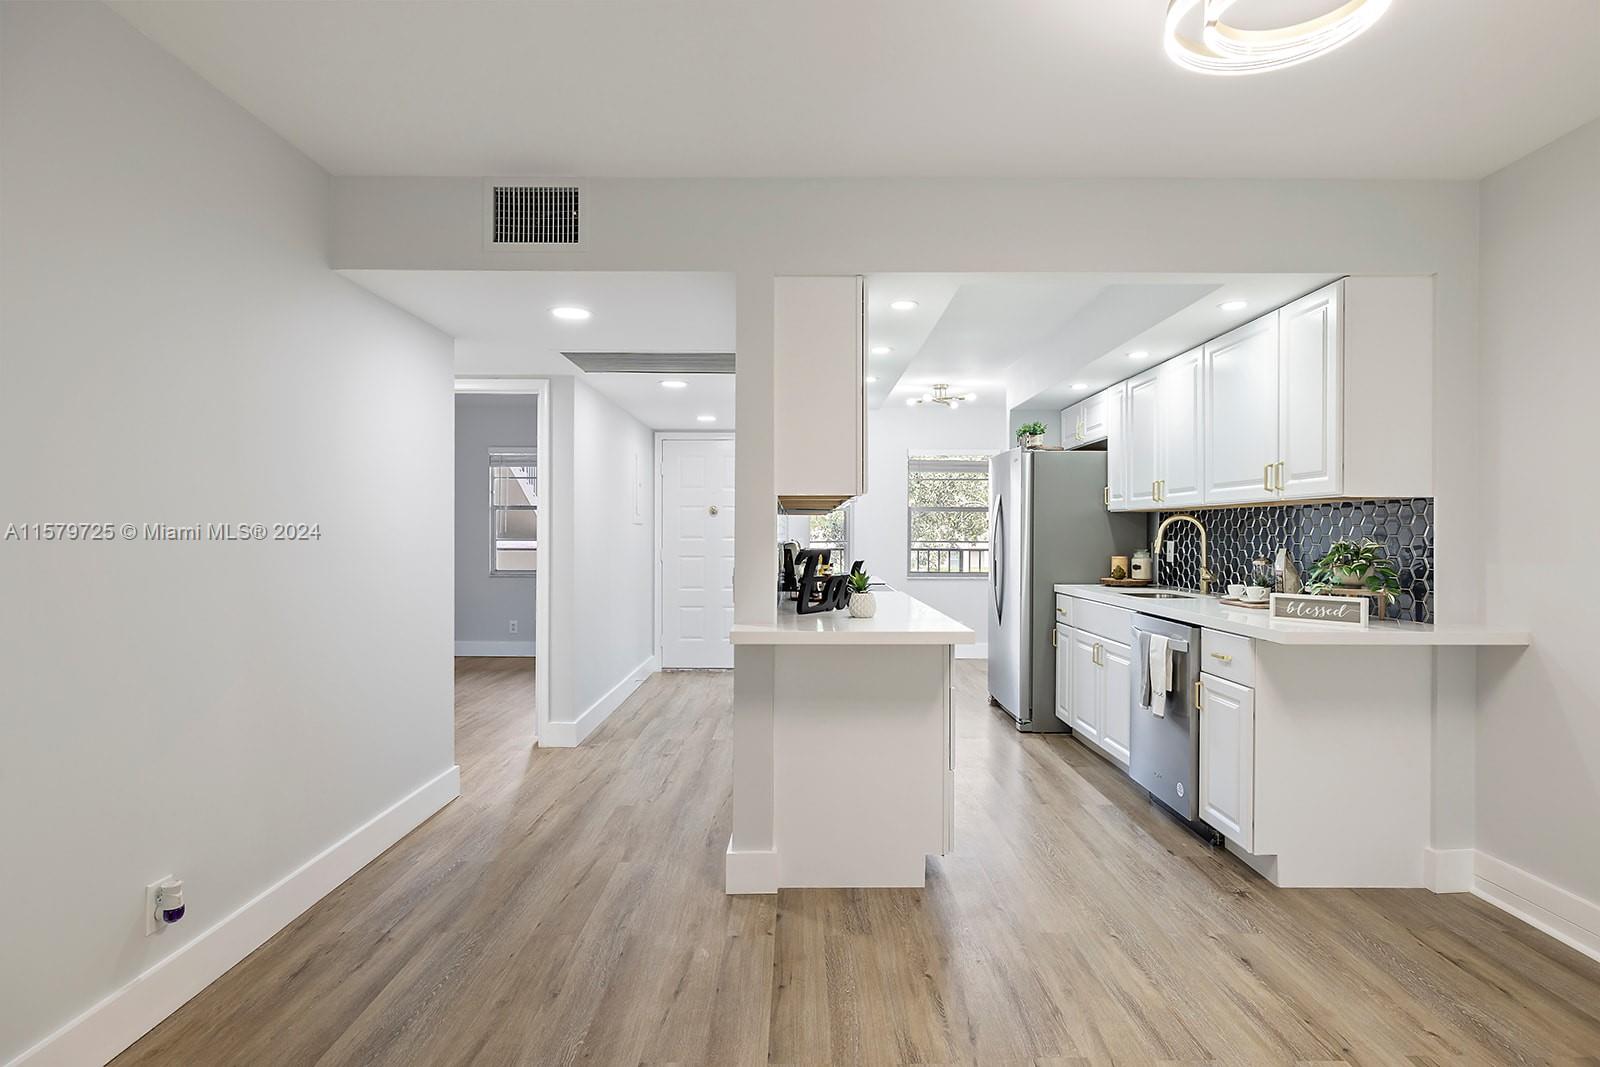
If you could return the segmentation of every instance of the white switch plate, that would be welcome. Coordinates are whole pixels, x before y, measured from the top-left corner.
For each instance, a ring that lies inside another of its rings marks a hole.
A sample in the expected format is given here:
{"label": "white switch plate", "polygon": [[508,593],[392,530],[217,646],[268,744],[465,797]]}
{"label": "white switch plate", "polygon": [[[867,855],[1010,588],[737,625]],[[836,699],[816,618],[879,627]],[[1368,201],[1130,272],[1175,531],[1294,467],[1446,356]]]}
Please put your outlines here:
{"label": "white switch plate", "polygon": [[166,924],[159,923],[156,918],[157,893],[160,886],[171,879],[173,875],[167,875],[146,886],[145,909],[145,935],[149,936],[159,933],[166,928]]}

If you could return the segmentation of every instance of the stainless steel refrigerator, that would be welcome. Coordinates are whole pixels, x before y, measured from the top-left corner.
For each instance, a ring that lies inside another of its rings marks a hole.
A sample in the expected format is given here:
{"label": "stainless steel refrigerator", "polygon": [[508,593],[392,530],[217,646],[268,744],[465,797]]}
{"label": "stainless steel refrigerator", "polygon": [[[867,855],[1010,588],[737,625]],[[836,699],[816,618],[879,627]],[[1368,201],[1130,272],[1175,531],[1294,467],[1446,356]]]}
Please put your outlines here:
{"label": "stainless steel refrigerator", "polygon": [[1007,712],[1023,732],[1062,732],[1068,728],[1054,715],[1054,660],[1049,638],[1054,626],[1054,583],[1094,583],[1108,574],[1112,554],[1129,554],[1148,541],[1147,518],[1141,513],[1110,513],[1104,502],[1107,483],[1107,454],[1102,451],[1031,451],[1014,448],[991,458],[990,531],[991,545],[988,644],[988,686],[991,700]]}

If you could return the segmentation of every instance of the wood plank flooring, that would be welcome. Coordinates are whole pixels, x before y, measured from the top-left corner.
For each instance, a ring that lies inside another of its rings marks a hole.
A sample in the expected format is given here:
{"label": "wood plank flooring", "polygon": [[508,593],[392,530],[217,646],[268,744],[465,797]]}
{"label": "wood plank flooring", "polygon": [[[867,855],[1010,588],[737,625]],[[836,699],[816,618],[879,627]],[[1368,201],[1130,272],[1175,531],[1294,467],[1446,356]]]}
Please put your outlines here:
{"label": "wood plank flooring", "polygon": [[925,891],[787,891],[773,898],[723,896],[722,867],[729,826],[731,674],[659,674],[648,681],[582,749],[529,750],[533,675],[525,660],[459,660],[457,670],[457,734],[464,795],[335,891],[119,1057],[117,1064],[506,1064],[1098,1064],[1105,1063],[1600,1064],[1600,966],[1474,898],[1413,891],[1281,891],[1181,830],[1104,762],[1064,736],[1021,736],[986,707],[982,661],[957,663],[957,852],[932,862]]}

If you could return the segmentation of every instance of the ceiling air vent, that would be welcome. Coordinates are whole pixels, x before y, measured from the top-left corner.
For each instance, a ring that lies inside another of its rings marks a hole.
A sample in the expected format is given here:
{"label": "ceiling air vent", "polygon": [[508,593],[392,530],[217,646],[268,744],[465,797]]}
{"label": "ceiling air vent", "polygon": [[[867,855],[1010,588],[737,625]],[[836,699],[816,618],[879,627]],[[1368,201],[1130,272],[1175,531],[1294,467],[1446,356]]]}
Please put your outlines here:
{"label": "ceiling air vent", "polygon": [[569,183],[545,183],[501,181],[489,181],[486,186],[487,225],[486,236],[489,247],[502,250],[577,249],[582,248],[581,215],[581,186]]}

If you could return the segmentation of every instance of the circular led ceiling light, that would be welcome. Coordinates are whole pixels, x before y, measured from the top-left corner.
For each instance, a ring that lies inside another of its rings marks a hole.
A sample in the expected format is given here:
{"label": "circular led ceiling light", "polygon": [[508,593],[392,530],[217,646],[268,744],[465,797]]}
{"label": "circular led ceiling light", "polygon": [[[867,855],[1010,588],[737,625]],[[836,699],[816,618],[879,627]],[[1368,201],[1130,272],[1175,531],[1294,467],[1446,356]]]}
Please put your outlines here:
{"label": "circular led ceiling light", "polygon": [[[1228,25],[1223,18],[1237,0],[1170,0],[1163,29],[1164,47],[1170,58],[1183,67],[1202,73],[1222,75],[1241,75],[1281,69],[1305,62],[1347,43],[1374,25],[1390,7],[1392,0],[1349,0],[1326,14],[1293,25],[1267,30],[1245,30]],[[1200,42],[1179,32],[1181,23],[1198,8],[1202,14],[1202,34]]]}

